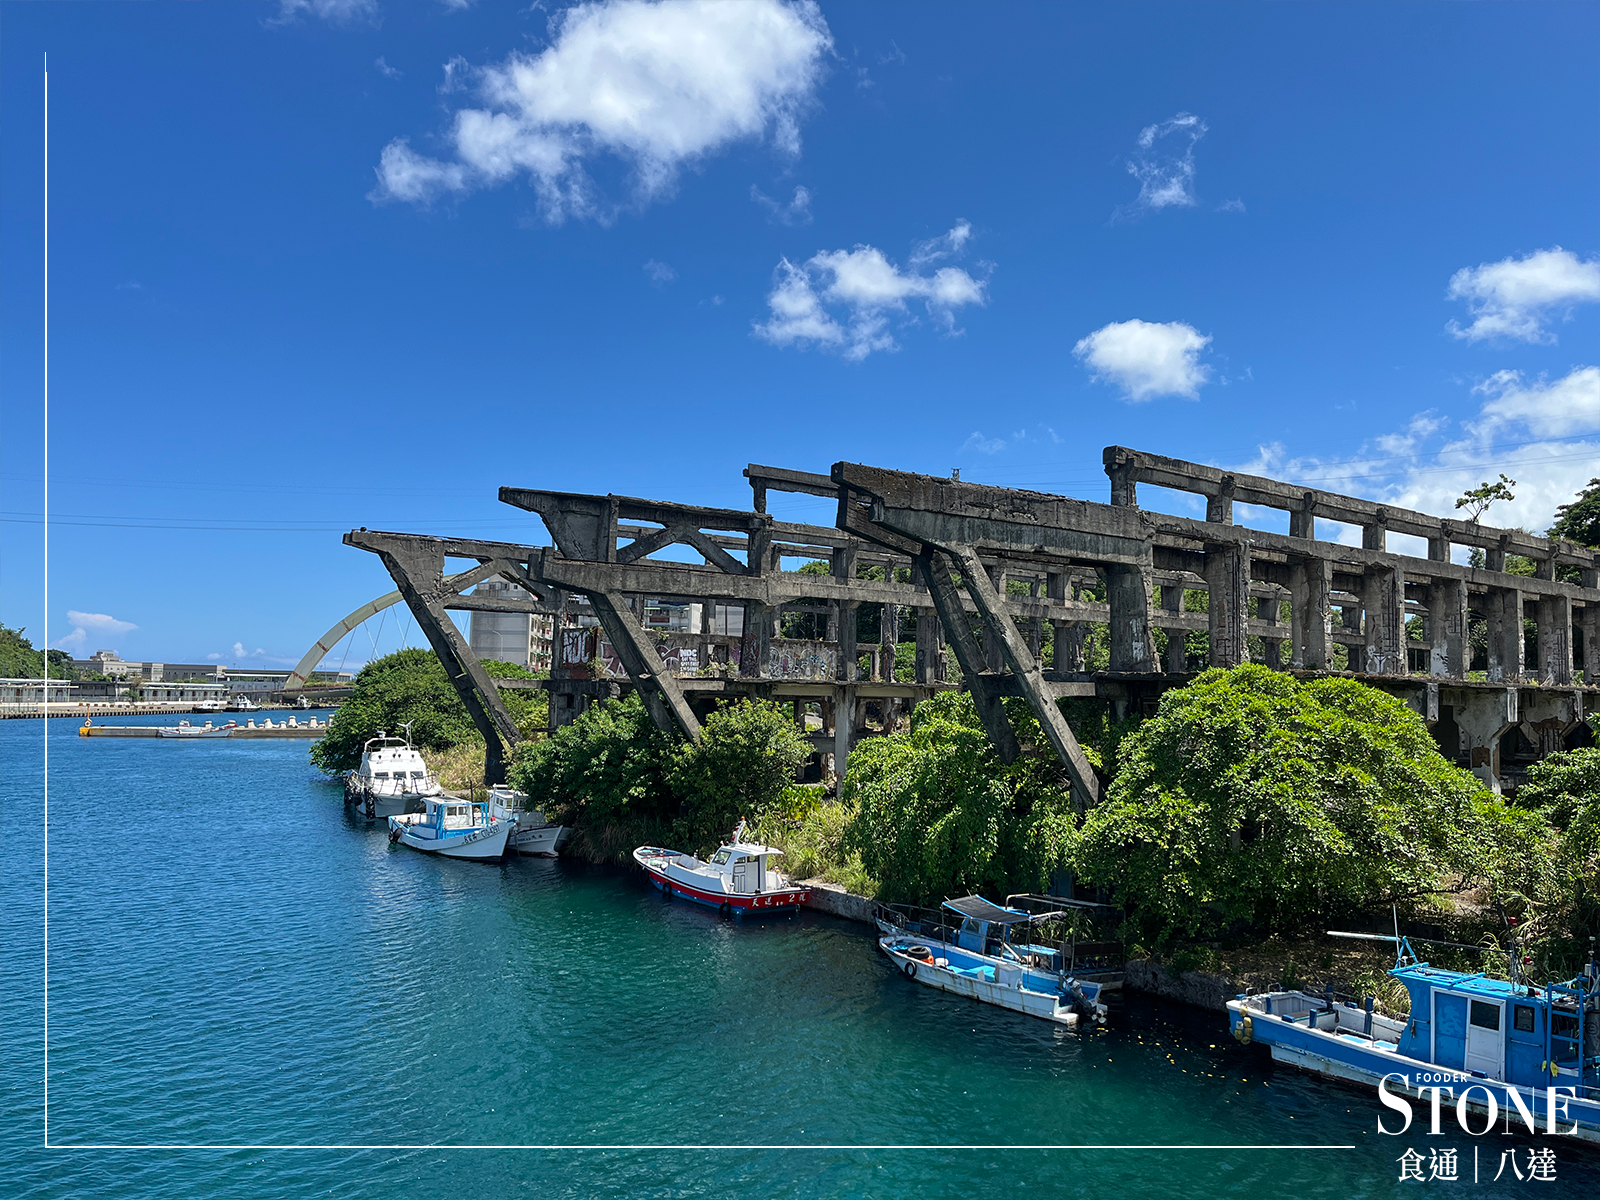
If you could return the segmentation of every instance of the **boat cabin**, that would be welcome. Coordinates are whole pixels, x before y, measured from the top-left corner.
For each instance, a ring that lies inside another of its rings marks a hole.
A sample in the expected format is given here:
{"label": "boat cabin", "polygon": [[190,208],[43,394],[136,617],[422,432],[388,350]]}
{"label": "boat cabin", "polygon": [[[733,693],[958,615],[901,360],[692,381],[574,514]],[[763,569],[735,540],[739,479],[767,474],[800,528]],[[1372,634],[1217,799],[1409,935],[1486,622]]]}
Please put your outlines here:
{"label": "boat cabin", "polygon": [[782,851],[761,845],[736,842],[722,846],[711,856],[705,867],[727,879],[727,891],[733,894],[752,894],[764,891],[771,887],[787,886],[778,881],[777,872],[768,866],[768,859],[782,855]]}
{"label": "boat cabin", "polygon": [[438,790],[437,778],[428,769],[420,753],[407,740],[389,737],[381,731],[378,736],[367,741],[356,776],[373,792],[380,795],[422,794]]}
{"label": "boat cabin", "polygon": [[409,829],[415,836],[423,838],[441,837],[489,825],[490,817],[487,804],[448,797],[426,799],[424,811],[420,818],[409,824]]}
{"label": "boat cabin", "polygon": [[1568,984],[1548,984],[1542,987],[1439,968],[1417,961],[1392,968],[1389,974],[1405,984],[1412,1004],[1397,1047],[1400,1054],[1487,1079],[1531,1087],[1574,1086],[1597,1083],[1596,1068],[1600,1068],[1600,1013],[1585,995],[1584,975]]}
{"label": "boat cabin", "polygon": [[953,944],[975,953],[999,957],[1010,943],[1012,926],[1033,921],[1033,915],[1020,910],[997,905],[979,896],[974,895],[955,900],[945,900],[941,906],[946,920],[954,926]]}

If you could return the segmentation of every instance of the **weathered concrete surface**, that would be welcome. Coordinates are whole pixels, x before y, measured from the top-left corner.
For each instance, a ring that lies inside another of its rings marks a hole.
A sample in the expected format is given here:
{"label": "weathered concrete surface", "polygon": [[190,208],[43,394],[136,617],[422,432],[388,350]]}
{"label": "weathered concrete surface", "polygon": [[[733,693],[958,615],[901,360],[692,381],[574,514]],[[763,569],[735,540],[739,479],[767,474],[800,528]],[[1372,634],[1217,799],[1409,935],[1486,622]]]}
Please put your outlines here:
{"label": "weathered concrete surface", "polygon": [[850,893],[841,886],[818,879],[800,881],[800,885],[811,890],[811,897],[807,907],[846,919],[872,925],[876,901]]}
{"label": "weathered concrete surface", "polygon": [[1177,1000],[1210,1011],[1225,1012],[1227,1003],[1246,989],[1238,980],[1198,971],[1177,974],[1151,959],[1128,959],[1125,968],[1124,989]]}

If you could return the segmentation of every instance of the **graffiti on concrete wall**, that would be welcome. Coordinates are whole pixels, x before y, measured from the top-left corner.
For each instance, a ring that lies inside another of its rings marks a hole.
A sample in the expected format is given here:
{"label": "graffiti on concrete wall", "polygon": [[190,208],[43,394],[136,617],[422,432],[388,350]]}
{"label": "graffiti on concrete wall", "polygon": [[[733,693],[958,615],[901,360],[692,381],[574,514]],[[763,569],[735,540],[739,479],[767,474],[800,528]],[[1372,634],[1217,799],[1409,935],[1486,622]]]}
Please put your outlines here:
{"label": "graffiti on concrete wall", "polygon": [[837,644],[819,641],[796,639],[772,639],[767,656],[764,674],[772,679],[818,680],[833,679],[837,674]]}

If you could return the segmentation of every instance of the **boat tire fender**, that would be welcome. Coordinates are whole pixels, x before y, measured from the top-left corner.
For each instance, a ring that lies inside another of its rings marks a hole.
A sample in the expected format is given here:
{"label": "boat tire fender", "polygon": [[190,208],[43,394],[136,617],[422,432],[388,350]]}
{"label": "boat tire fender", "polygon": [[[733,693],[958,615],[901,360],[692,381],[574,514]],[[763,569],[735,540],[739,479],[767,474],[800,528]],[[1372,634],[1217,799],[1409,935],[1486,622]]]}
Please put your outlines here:
{"label": "boat tire fender", "polygon": [[723,916],[730,916],[732,912],[732,907],[731,902],[723,902],[719,909],[719,914]]}
{"label": "boat tire fender", "polygon": [[913,962],[907,962],[904,966],[904,971],[907,977],[911,979],[916,979],[916,964]]}
{"label": "boat tire fender", "polygon": [[1242,1016],[1234,1032],[1235,1038],[1242,1044],[1248,1044],[1252,1041],[1253,1031],[1253,1022],[1251,1017],[1247,1014]]}

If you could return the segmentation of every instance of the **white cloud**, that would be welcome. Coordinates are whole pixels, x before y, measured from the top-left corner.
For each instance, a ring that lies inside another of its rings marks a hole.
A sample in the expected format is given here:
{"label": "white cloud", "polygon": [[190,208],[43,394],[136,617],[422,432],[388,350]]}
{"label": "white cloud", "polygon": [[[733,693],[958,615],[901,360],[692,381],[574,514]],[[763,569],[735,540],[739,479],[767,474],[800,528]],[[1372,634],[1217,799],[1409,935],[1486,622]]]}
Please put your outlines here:
{"label": "white cloud", "polygon": [[385,77],[391,79],[397,79],[401,78],[403,73],[398,69],[388,65],[384,56],[380,56],[375,60],[374,67]]}
{"label": "white cloud", "polygon": [[[1372,499],[1439,516],[1458,517],[1454,499],[1503,472],[1517,480],[1514,501],[1496,503],[1485,518],[1486,524],[1542,531],[1552,522],[1557,507],[1572,500],[1594,474],[1600,448],[1600,430],[1600,367],[1578,367],[1558,381],[1525,383],[1516,372],[1501,371],[1472,390],[1484,399],[1477,414],[1450,436],[1450,423],[1427,412],[1412,418],[1404,431],[1374,438],[1372,451],[1338,459],[1290,455],[1280,443],[1260,447],[1255,460],[1234,469]],[[1359,545],[1361,530],[1328,525],[1322,535]]]}
{"label": "white cloud", "polygon": [[660,286],[673,281],[677,278],[677,272],[669,264],[651,259],[644,263],[642,268],[647,277],[653,284]]}
{"label": "white cloud", "polygon": [[1140,192],[1131,207],[1135,211],[1156,211],[1170,207],[1188,207],[1196,205],[1194,147],[1209,129],[1204,120],[1193,114],[1181,112],[1169,120],[1145,127],[1139,134],[1136,153],[1126,164],[1128,172],[1140,181]]}
{"label": "white cloud", "polygon": [[1502,426],[1519,425],[1538,438],[1560,438],[1600,431],[1600,366],[1574,368],[1567,376],[1548,384],[1543,376],[1535,383],[1524,383],[1520,371],[1500,370],[1473,389],[1474,393],[1488,397],[1472,430],[1482,439],[1489,440]]}
{"label": "white cloud", "polygon": [[985,437],[980,431],[974,431],[962,445],[961,451],[975,451],[988,455],[993,455],[1003,449],[1007,443],[1002,439]]}
{"label": "white cloud", "polygon": [[1167,394],[1197,400],[1199,387],[1209,379],[1210,369],[1198,361],[1200,353],[1213,340],[1183,322],[1154,323],[1136,319],[1108,324],[1077,342],[1073,352],[1093,373],[1093,378],[1118,385],[1130,401],[1139,402]]}
{"label": "white cloud", "polygon": [[295,21],[302,15],[308,14],[334,24],[345,25],[361,22],[377,23],[379,18],[379,8],[376,0],[280,0],[278,17],[271,24],[286,24]]}
{"label": "white cloud", "polygon": [[224,656],[218,653],[210,653],[205,656],[208,661],[220,661]]}
{"label": "white cloud", "polygon": [[1221,212],[1232,212],[1243,213],[1247,211],[1244,202],[1238,198],[1234,198],[1225,201],[1218,205],[1216,211]]}
{"label": "white cloud", "polygon": [[[617,160],[631,172],[633,200],[639,204],[671,191],[680,169],[737,141],[769,139],[782,153],[798,154],[800,118],[810,103],[833,39],[814,0],[749,0],[734,5],[710,0],[604,0],[573,7],[555,19],[552,44],[535,56],[514,51],[505,61],[471,72],[479,105],[456,112],[450,137],[453,160],[422,159],[403,138],[391,142],[381,156],[373,199],[421,203],[473,187],[492,187],[523,176],[533,184],[546,219],[556,223],[570,216],[610,220],[619,206],[604,198],[589,169],[600,160]],[[447,69],[447,84],[460,73],[454,62]]]}
{"label": "white cloud", "polygon": [[810,207],[812,197],[810,191],[802,186],[797,186],[791,201],[785,204],[765,195],[756,185],[752,185],[750,191],[752,199],[766,209],[771,220],[789,226],[800,224],[810,224],[813,219]]}
{"label": "white cloud", "polygon": [[[849,250],[822,251],[798,266],[785,257],[776,268],[774,286],[768,297],[770,318],[754,327],[755,334],[777,346],[812,344],[838,352],[851,361],[861,361],[874,351],[899,349],[889,325],[896,318],[903,324],[916,323],[907,302],[920,301],[929,319],[949,334],[956,334],[955,310],[968,304],[985,305],[987,283],[959,268],[947,265],[927,274],[899,269],[876,247],[860,244]],[[963,220],[940,240],[953,254],[970,238],[970,226]]]}
{"label": "white cloud", "polygon": [[82,612],[68,609],[67,618],[73,629],[54,643],[56,648],[78,651],[86,650],[92,632],[97,639],[109,639],[139,628],[136,624],[120,620],[106,614]]}
{"label": "white cloud", "polygon": [[915,244],[909,261],[911,266],[919,268],[944,259],[958,256],[972,236],[971,223],[961,219],[946,234]]}
{"label": "white cloud", "polygon": [[1457,271],[1450,280],[1447,298],[1465,300],[1474,321],[1463,330],[1453,319],[1446,327],[1457,337],[1468,340],[1502,337],[1538,343],[1554,343],[1556,339],[1545,324],[1556,310],[1568,310],[1577,303],[1600,301],[1600,259],[1581,260],[1558,245],[1517,259],[1510,258]]}

